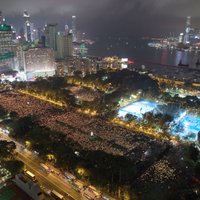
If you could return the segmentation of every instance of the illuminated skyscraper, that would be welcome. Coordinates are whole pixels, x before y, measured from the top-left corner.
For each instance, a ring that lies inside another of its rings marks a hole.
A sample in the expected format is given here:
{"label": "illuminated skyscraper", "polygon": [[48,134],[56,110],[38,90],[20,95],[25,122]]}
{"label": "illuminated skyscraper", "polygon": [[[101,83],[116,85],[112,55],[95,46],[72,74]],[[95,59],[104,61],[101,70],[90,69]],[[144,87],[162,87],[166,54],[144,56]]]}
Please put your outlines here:
{"label": "illuminated skyscraper", "polygon": [[181,33],[180,33],[178,41],[180,42],[178,43],[182,43],[183,41],[183,35],[185,34]]}
{"label": "illuminated skyscraper", "polygon": [[76,16],[72,16],[72,30],[73,38],[73,42],[76,42],[77,40],[77,36],[76,23]]}
{"label": "illuminated skyscraper", "polygon": [[30,16],[26,10],[25,10],[23,14],[24,20],[24,37],[27,42],[32,42],[31,33],[31,29]]}
{"label": "illuminated skyscraper", "polygon": [[39,38],[38,29],[34,28],[34,24],[33,26],[33,29],[31,31],[31,35],[32,41],[38,40]]}
{"label": "illuminated skyscraper", "polygon": [[12,27],[10,25],[2,24],[0,26],[0,71],[11,69],[15,68],[14,67],[14,56],[15,46],[12,39],[13,38],[13,34]]}
{"label": "illuminated skyscraper", "polygon": [[185,31],[184,40],[184,44],[186,44],[190,43],[189,35],[191,28],[191,17],[189,16],[187,16],[186,24]]}
{"label": "illuminated skyscraper", "polygon": [[45,32],[46,42],[46,46],[53,49],[55,52],[57,49],[57,24],[48,24],[46,25],[45,26]]}
{"label": "illuminated skyscraper", "polygon": [[191,17],[189,16],[187,16],[186,24],[186,28],[185,32],[188,33],[189,33],[189,32],[191,28]]}

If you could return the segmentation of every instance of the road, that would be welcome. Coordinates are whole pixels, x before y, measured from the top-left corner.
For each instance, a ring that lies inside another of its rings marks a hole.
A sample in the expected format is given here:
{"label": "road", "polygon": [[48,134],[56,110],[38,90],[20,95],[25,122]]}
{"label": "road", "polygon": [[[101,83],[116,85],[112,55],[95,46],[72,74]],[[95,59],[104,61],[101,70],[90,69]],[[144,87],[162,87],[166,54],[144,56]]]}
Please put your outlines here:
{"label": "road", "polygon": [[[42,189],[46,191],[50,191],[54,189],[64,196],[66,200],[83,200],[81,193],[73,189],[70,183],[60,175],[61,176],[52,173],[48,173],[48,174],[41,169],[40,165],[42,162],[37,155],[25,149],[23,145],[11,138],[6,134],[3,133],[1,129],[0,130],[0,139],[3,139],[9,141],[15,142],[16,146],[16,159],[21,160],[25,165],[27,170],[28,170],[35,174],[36,178],[39,183],[39,185],[43,187]],[[114,200],[114,198],[110,197],[109,198],[110,200]]]}
{"label": "road", "polygon": [[23,149],[21,144],[13,140],[13,139],[6,135],[1,132],[0,131],[0,135],[1,139],[4,139],[8,141],[12,141],[15,142],[17,148],[16,149],[16,159],[20,160],[25,163],[26,168],[36,175],[36,179],[37,179],[40,185],[41,185],[48,190],[55,190],[62,194],[65,198],[67,200],[82,200],[81,194],[72,188],[70,184],[64,179],[58,176],[51,173],[47,174],[47,173],[41,170],[40,165],[41,162],[39,158],[35,155],[29,151],[25,150],[21,150]]}
{"label": "road", "polygon": [[[53,190],[53,189],[65,196],[65,199],[75,199],[75,200],[82,199],[80,193],[79,193],[72,188],[70,184],[63,180],[59,177],[58,176],[51,173],[47,174],[47,173],[41,170],[40,165],[37,158],[32,157],[34,156],[28,155],[28,156],[22,152],[21,154],[19,151],[16,157],[16,158],[24,162],[26,166],[26,168],[32,172],[36,175],[36,178],[40,184],[41,185],[44,187],[50,189],[48,190]],[[69,195],[72,197],[72,198],[69,197]]]}

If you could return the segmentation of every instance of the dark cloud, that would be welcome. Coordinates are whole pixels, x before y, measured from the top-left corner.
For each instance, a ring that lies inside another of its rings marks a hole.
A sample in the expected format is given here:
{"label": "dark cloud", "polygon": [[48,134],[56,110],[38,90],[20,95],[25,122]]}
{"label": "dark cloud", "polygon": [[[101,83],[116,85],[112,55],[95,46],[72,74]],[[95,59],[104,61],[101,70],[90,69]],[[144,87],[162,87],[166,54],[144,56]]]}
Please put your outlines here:
{"label": "dark cloud", "polygon": [[192,16],[192,24],[196,27],[200,27],[200,11],[199,13],[200,4],[200,0],[97,0],[23,0],[1,0],[1,9],[8,18],[9,22],[20,25],[22,22],[22,14],[25,9],[31,14],[32,19],[37,26],[41,26],[48,22],[56,22],[60,24],[60,28],[67,24],[71,25],[71,15],[77,15],[77,22],[78,28],[88,33],[94,37],[100,37],[106,39],[110,36],[134,38],[134,37],[167,35],[171,32],[178,33],[184,30],[186,16],[188,15]]}

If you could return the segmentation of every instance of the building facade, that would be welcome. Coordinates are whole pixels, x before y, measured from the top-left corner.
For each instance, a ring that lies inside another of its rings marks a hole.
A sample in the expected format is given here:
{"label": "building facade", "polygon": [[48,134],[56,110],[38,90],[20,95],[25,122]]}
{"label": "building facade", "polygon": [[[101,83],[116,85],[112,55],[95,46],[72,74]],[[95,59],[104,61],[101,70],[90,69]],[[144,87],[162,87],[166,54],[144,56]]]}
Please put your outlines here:
{"label": "building facade", "polygon": [[26,76],[26,80],[35,80],[35,78],[40,77],[53,76],[55,73],[56,67],[54,59],[54,53],[52,49],[48,48],[32,48],[25,51],[23,51],[24,67],[24,72]]}
{"label": "building facade", "polygon": [[12,38],[13,37],[13,33],[12,29],[10,25],[2,24],[0,24],[0,72],[7,70],[15,69],[14,68],[14,57],[15,45]]}
{"label": "building facade", "polygon": [[25,10],[23,14],[24,22],[24,37],[27,42],[32,42],[32,37],[31,30],[34,28],[32,27],[33,25],[30,21],[30,16],[26,10]]}
{"label": "building facade", "polygon": [[72,30],[73,38],[73,42],[76,42],[77,40],[77,36],[76,23],[76,16],[72,16]]}
{"label": "building facade", "polygon": [[46,25],[45,26],[45,46],[51,48],[55,51],[57,51],[57,24],[48,24]]}
{"label": "building facade", "polygon": [[44,196],[38,184],[39,183],[34,182],[23,174],[20,174],[16,175],[14,180],[15,184],[25,192],[34,200],[44,200]]}
{"label": "building facade", "polygon": [[57,36],[57,53],[56,57],[59,59],[63,59],[67,57],[71,57],[73,54],[73,46],[72,41],[73,39],[72,34],[68,34],[66,35],[65,33],[61,33],[59,32]]}

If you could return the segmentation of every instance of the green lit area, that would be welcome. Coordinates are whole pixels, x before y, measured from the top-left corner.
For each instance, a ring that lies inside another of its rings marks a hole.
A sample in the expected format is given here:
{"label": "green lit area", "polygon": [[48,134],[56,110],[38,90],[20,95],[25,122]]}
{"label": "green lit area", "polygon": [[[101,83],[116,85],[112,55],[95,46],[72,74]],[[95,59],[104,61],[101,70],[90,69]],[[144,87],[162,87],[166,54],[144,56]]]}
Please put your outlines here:
{"label": "green lit area", "polygon": [[12,52],[8,52],[10,53],[0,54],[0,60],[12,58],[14,57],[14,53]]}
{"label": "green lit area", "polygon": [[3,24],[1,25],[0,26],[0,31],[11,31],[12,30],[10,25],[7,25]]}

